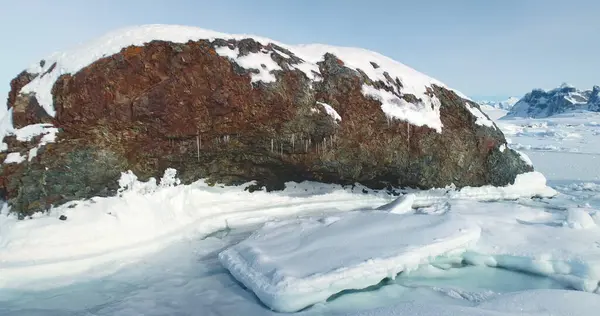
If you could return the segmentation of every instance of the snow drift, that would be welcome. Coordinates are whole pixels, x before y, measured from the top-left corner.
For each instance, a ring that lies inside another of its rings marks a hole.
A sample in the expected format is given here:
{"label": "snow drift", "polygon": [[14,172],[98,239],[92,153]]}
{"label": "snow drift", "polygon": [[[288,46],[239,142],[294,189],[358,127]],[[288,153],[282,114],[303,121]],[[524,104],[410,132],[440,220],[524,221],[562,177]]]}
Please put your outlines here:
{"label": "snow drift", "polygon": [[[174,170],[168,169],[160,181],[139,182],[132,172],[123,173],[119,182],[121,187],[119,196],[74,202],[51,210],[48,214],[37,213],[30,219],[20,220],[13,214],[7,214],[8,210],[5,203],[0,220],[0,286],[16,286],[30,282],[49,285],[57,276],[76,276],[87,271],[94,270],[94,266],[130,255],[130,251],[151,252],[185,235],[208,235],[217,231],[243,226],[260,224],[277,218],[283,219],[316,211],[320,214],[336,213],[381,205],[391,201],[387,193],[363,194],[364,187],[358,186],[352,189],[340,186],[315,183],[288,183],[284,191],[277,193],[256,192],[250,193],[244,190],[252,183],[241,186],[231,187],[211,186],[202,181],[189,185],[179,185]],[[420,192],[410,207],[429,205],[461,197],[459,191],[447,189],[444,194],[438,190]],[[523,197],[549,194],[544,180],[523,185]],[[505,195],[485,189],[479,197],[503,199]],[[66,222],[58,220],[61,215],[67,216]],[[35,279],[22,277],[35,274]],[[473,193],[461,198],[471,198]],[[516,190],[509,186],[507,190]],[[544,177],[537,176],[538,181]]]}

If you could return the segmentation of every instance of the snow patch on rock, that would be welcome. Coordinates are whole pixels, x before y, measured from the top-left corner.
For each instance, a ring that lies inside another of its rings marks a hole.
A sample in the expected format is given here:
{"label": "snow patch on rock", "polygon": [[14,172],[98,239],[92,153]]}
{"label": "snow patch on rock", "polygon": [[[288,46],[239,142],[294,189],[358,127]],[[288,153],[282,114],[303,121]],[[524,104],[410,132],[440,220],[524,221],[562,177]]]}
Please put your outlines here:
{"label": "snow patch on rock", "polygon": [[515,149],[511,149],[518,153],[522,161],[524,161],[527,165],[532,166],[533,166],[533,162],[532,161],[529,157],[528,155],[523,152]]}
{"label": "snow patch on rock", "polygon": [[237,47],[233,49],[227,46],[220,46],[222,47],[217,47],[215,50],[217,54],[221,56],[230,58],[234,60],[238,57],[239,53],[239,49]]}
{"label": "snow patch on rock", "polygon": [[276,81],[276,77],[271,72],[277,70],[282,70],[280,66],[272,59],[269,52],[259,52],[257,53],[250,53],[244,56],[236,58],[235,61],[237,64],[246,69],[255,69],[259,71],[258,75],[254,73],[251,74],[251,82],[259,82],[270,83]]}
{"label": "snow patch on rock", "polygon": [[8,135],[14,134],[17,140],[23,142],[29,142],[34,138],[38,136],[43,135],[40,140],[36,147],[30,149],[28,156],[27,161],[30,161],[37,156],[38,150],[43,146],[49,143],[54,143],[56,140],[58,129],[51,124],[43,123],[39,124],[35,124],[29,125],[19,129],[13,130]]}
{"label": "snow patch on rock", "polygon": [[475,107],[474,107],[467,103],[465,103],[466,108],[470,111],[469,112],[475,116],[477,125],[484,126],[492,128],[496,128],[496,127],[493,121],[488,118],[482,111]]}
{"label": "snow patch on rock", "polygon": [[317,104],[320,104],[324,108],[326,112],[333,120],[341,122],[342,118],[341,117],[337,112],[331,105],[321,102],[317,101]]}
{"label": "snow patch on rock", "polygon": [[13,128],[12,123],[12,108],[7,110],[5,109],[0,109],[0,152],[3,152],[8,150],[8,145],[4,142],[3,141],[4,137],[12,133]]}
{"label": "snow patch on rock", "polygon": [[363,94],[381,102],[381,110],[391,119],[397,119],[405,121],[417,126],[427,126],[441,133],[443,125],[440,116],[440,110],[441,102],[435,97],[423,96],[427,101],[416,104],[410,103],[390,92],[384,90],[380,90],[368,85],[363,85],[362,90]]}
{"label": "snow patch on rock", "polygon": [[4,161],[4,164],[9,164],[14,163],[18,164],[26,160],[26,158],[20,155],[22,154],[18,153],[19,152],[8,153]]}
{"label": "snow patch on rock", "polygon": [[47,124],[44,123],[40,124],[34,124],[23,127],[14,131],[14,134],[19,141],[29,141],[33,138],[40,135],[49,134],[53,134],[56,132],[56,128],[54,128],[52,124]]}

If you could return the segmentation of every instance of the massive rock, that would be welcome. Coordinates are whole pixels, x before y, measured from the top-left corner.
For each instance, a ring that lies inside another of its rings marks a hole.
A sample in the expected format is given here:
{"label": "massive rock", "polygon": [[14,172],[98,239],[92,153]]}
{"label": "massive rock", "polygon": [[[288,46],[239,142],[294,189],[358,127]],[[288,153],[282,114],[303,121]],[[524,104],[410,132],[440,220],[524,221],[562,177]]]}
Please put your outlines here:
{"label": "massive rock", "polygon": [[[505,185],[513,182],[517,174],[532,170],[515,151],[507,149],[503,133],[479,110],[479,106],[438,82],[381,55],[363,50],[322,46],[288,46],[265,39],[210,33],[200,30],[153,26],[143,27],[108,37],[114,45],[108,48],[106,37],[83,49],[46,60],[22,73],[12,81],[7,107],[13,109],[13,122],[17,130],[3,139],[9,147],[0,159],[21,157],[22,162],[4,163],[0,175],[0,188],[13,210],[24,216],[71,200],[115,194],[120,173],[129,169],[142,179],[160,176],[166,168],[176,168],[180,179],[186,184],[205,177],[211,182],[237,184],[255,180],[254,188],[281,189],[287,181],[311,180],[343,184],[360,183],[373,188],[408,187],[425,188],[455,186]],[[156,40],[145,40],[154,31]]]}

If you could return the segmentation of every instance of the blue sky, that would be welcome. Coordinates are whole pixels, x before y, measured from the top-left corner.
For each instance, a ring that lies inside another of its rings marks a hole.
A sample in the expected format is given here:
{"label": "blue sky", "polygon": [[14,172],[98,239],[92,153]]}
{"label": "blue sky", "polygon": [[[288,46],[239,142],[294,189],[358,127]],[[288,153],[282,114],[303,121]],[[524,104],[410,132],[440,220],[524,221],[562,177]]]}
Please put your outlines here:
{"label": "blue sky", "polygon": [[192,25],[223,32],[256,34],[291,44],[306,43],[321,43],[368,48],[393,58],[442,81],[474,98],[519,96],[534,88],[551,88],[565,82],[587,89],[600,82],[600,1],[594,0],[431,0],[427,1],[379,0],[232,0],[169,0],[32,0],[24,1],[0,0],[0,34],[3,42],[0,59],[0,94],[7,95],[10,80],[24,68],[54,52],[93,38],[113,29],[138,24],[161,23]]}

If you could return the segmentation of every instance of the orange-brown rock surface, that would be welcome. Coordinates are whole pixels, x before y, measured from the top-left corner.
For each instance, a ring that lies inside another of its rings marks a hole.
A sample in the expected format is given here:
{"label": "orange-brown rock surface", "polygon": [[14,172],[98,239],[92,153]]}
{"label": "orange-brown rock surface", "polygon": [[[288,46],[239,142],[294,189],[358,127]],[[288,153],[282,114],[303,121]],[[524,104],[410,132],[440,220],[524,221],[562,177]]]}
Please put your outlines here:
{"label": "orange-brown rock surface", "polygon": [[[263,45],[253,39],[178,42],[154,41],[141,46],[130,46],[113,55],[104,57],[75,73],[62,75],[54,84],[52,93],[56,115],[51,117],[39,105],[35,95],[19,93],[20,89],[39,74],[21,73],[11,84],[8,105],[12,109],[15,128],[38,123],[50,123],[59,129],[56,142],[40,147],[34,158],[19,164],[3,164],[0,176],[0,187],[15,212],[27,214],[72,200],[115,193],[120,172],[131,170],[142,179],[161,176],[166,168],[176,168],[184,184],[206,177],[209,181],[233,184],[256,180],[257,185],[279,190],[288,181],[310,180],[344,184],[360,183],[373,188],[402,187],[433,188],[454,184],[458,186],[503,185],[513,182],[516,174],[532,170],[514,151],[500,149],[506,142],[498,128],[476,124],[476,118],[465,106],[479,107],[444,87],[433,85],[427,92],[441,101],[440,115],[443,126],[442,132],[387,117],[381,109],[381,102],[365,96],[360,90],[365,84],[392,91],[391,85],[402,85],[402,81],[392,77],[388,82],[372,82],[363,73],[347,67],[335,54],[326,54],[319,64],[320,81],[310,80],[306,74],[289,66],[302,61],[292,53],[273,44]],[[240,55],[259,51],[272,52],[270,56],[283,69],[272,72],[278,80],[269,83],[252,82],[251,75],[258,70],[241,68],[233,59],[217,54],[214,47],[238,48]],[[39,143],[39,137],[23,142],[10,135],[3,140],[9,145],[9,151],[25,154]],[[333,119],[318,102],[329,104],[340,114],[341,121]],[[406,94],[400,97],[409,102],[419,102],[414,95]],[[285,52],[286,57],[274,53],[274,49]]]}

